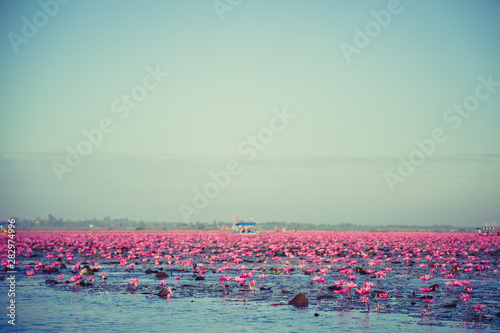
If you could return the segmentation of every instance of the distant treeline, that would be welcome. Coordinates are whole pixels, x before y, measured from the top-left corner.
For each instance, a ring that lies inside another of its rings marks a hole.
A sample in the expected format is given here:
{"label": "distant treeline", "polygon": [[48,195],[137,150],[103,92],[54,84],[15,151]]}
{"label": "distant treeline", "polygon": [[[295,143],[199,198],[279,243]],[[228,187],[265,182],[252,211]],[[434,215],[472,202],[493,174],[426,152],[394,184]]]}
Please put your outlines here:
{"label": "distant treeline", "polygon": [[[217,221],[209,222],[157,222],[133,221],[126,218],[120,219],[113,219],[109,217],[102,219],[89,219],[82,221],[77,221],[65,220],[49,215],[47,219],[39,218],[32,220],[13,217],[16,221],[16,229],[19,230],[232,230],[232,222]],[[446,225],[421,226],[415,225],[359,225],[350,223],[332,224],[318,224],[298,222],[263,222],[256,225],[257,229],[263,231],[281,229],[288,231],[295,229],[298,231],[361,231],[384,232],[392,231],[423,232],[474,232],[476,228],[470,227],[458,227]]]}

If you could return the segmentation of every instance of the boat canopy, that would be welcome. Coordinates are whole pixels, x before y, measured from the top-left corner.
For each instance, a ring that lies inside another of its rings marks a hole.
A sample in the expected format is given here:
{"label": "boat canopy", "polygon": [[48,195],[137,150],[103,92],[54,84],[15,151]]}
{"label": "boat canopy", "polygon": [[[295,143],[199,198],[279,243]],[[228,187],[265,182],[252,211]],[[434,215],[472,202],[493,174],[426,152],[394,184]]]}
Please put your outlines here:
{"label": "boat canopy", "polygon": [[239,222],[234,225],[239,226],[247,226],[256,225],[256,223],[254,222]]}

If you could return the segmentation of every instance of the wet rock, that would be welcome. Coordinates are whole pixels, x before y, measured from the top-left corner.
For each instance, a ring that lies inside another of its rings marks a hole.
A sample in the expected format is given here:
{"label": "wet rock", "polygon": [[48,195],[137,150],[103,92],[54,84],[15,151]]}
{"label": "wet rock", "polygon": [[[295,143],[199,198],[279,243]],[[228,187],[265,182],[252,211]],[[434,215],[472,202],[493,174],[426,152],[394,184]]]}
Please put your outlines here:
{"label": "wet rock", "polygon": [[339,286],[334,285],[332,286],[328,286],[327,289],[331,291],[335,291],[338,290],[336,291],[343,289]]}
{"label": "wet rock", "polygon": [[365,271],[362,267],[355,267],[355,271],[361,274],[362,275],[368,275],[369,273]]}
{"label": "wet rock", "polygon": [[258,289],[262,290],[271,290],[271,287],[265,287],[263,286]]}
{"label": "wet rock", "polygon": [[167,278],[170,276],[166,273],[164,272],[160,272],[156,274],[155,277],[158,278]]}
{"label": "wet rock", "polygon": [[169,294],[168,293],[167,289],[163,288],[157,295],[160,297],[165,297]]}
{"label": "wet rock", "polygon": [[60,266],[61,269],[66,269],[67,267],[63,262]]}
{"label": "wet rock", "polygon": [[151,274],[154,272],[152,270],[148,268],[145,272],[145,274]]}
{"label": "wet rock", "polygon": [[0,276],[0,281],[1,281],[5,280],[5,276]]}
{"label": "wet rock", "polygon": [[56,273],[60,271],[56,268],[56,267],[52,267],[47,271],[50,273]]}
{"label": "wet rock", "polygon": [[44,282],[47,284],[59,284],[59,282],[55,280],[52,279],[48,279]]}
{"label": "wet rock", "polygon": [[439,284],[434,284],[429,287],[432,288],[431,292],[432,291],[437,291],[437,290],[439,286]]}
{"label": "wet rock", "polygon": [[283,293],[288,293],[286,294],[290,293],[290,291],[283,289],[280,291]]}
{"label": "wet rock", "polygon": [[334,296],[329,294],[324,294],[319,296],[318,295],[318,299],[329,299],[334,298]]}
{"label": "wet rock", "polygon": [[91,270],[89,266],[85,266],[81,271],[80,273],[83,275],[94,275],[94,273],[92,269]]}
{"label": "wet rock", "polygon": [[199,276],[194,279],[198,281],[200,280],[204,280],[206,279],[202,276]]}
{"label": "wet rock", "polygon": [[441,307],[448,308],[456,308],[457,306],[457,304],[455,303],[451,303],[453,304],[447,304]]}
{"label": "wet rock", "polygon": [[307,307],[309,302],[308,303],[308,298],[306,298],[305,294],[301,293],[300,293],[293,298],[293,299],[288,302],[288,304],[293,305],[297,307]]}
{"label": "wet rock", "polygon": [[317,317],[320,315],[318,313],[314,313],[314,316]]}

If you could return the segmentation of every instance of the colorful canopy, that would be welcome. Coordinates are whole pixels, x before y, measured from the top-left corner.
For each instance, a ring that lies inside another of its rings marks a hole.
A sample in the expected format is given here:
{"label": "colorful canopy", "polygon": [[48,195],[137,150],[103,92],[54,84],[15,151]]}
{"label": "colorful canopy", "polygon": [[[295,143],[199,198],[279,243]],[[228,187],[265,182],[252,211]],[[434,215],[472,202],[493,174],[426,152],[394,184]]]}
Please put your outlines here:
{"label": "colorful canopy", "polygon": [[239,226],[247,226],[254,225],[257,223],[253,222],[239,222],[234,225]]}

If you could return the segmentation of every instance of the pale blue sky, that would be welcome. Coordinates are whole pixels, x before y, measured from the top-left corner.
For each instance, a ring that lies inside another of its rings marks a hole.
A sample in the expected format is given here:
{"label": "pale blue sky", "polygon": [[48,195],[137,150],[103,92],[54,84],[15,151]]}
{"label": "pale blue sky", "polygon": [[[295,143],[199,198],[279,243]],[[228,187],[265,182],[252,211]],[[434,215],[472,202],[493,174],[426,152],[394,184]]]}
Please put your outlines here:
{"label": "pale blue sky", "polygon": [[[0,71],[3,80],[0,95],[0,215],[32,218],[51,215],[72,219],[112,216],[141,220],[176,221],[186,220],[180,209],[183,204],[197,210],[187,218],[193,221],[227,220],[236,213],[262,221],[284,220],[319,223],[400,224],[448,224],[473,226],[498,219],[500,212],[500,86],[484,86],[478,76],[500,83],[500,4],[495,1],[401,1],[397,6],[391,1],[243,1],[220,16],[211,1],[71,1],[67,4],[46,0],[0,4]],[[448,138],[403,181],[388,185],[386,172],[397,175],[401,155],[406,159],[417,147],[414,141],[429,138],[436,127],[442,129]],[[257,135],[284,108],[295,117],[250,161],[238,148],[248,137]],[[212,181],[209,173],[224,170],[229,160],[238,160],[241,171],[200,210],[193,206],[194,188],[201,189]],[[355,27],[374,26],[372,13],[393,7],[398,9],[387,25],[372,33],[369,44],[347,60],[340,47],[344,42],[355,46]],[[74,149],[86,138],[81,131],[97,128],[103,119],[109,119],[113,128],[76,167],[66,165],[67,147]],[[165,74],[126,117],[115,109],[126,105],[120,98],[143,84],[144,77],[156,69]],[[478,88],[483,97],[475,111],[454,130],[455,118],[446,111],[475,93]],[[70,168],[72,172],[56,175],[54,164]],[[39,22],[36,33],[24,25]],[[42,13],[44,3],[53,16]]]}

